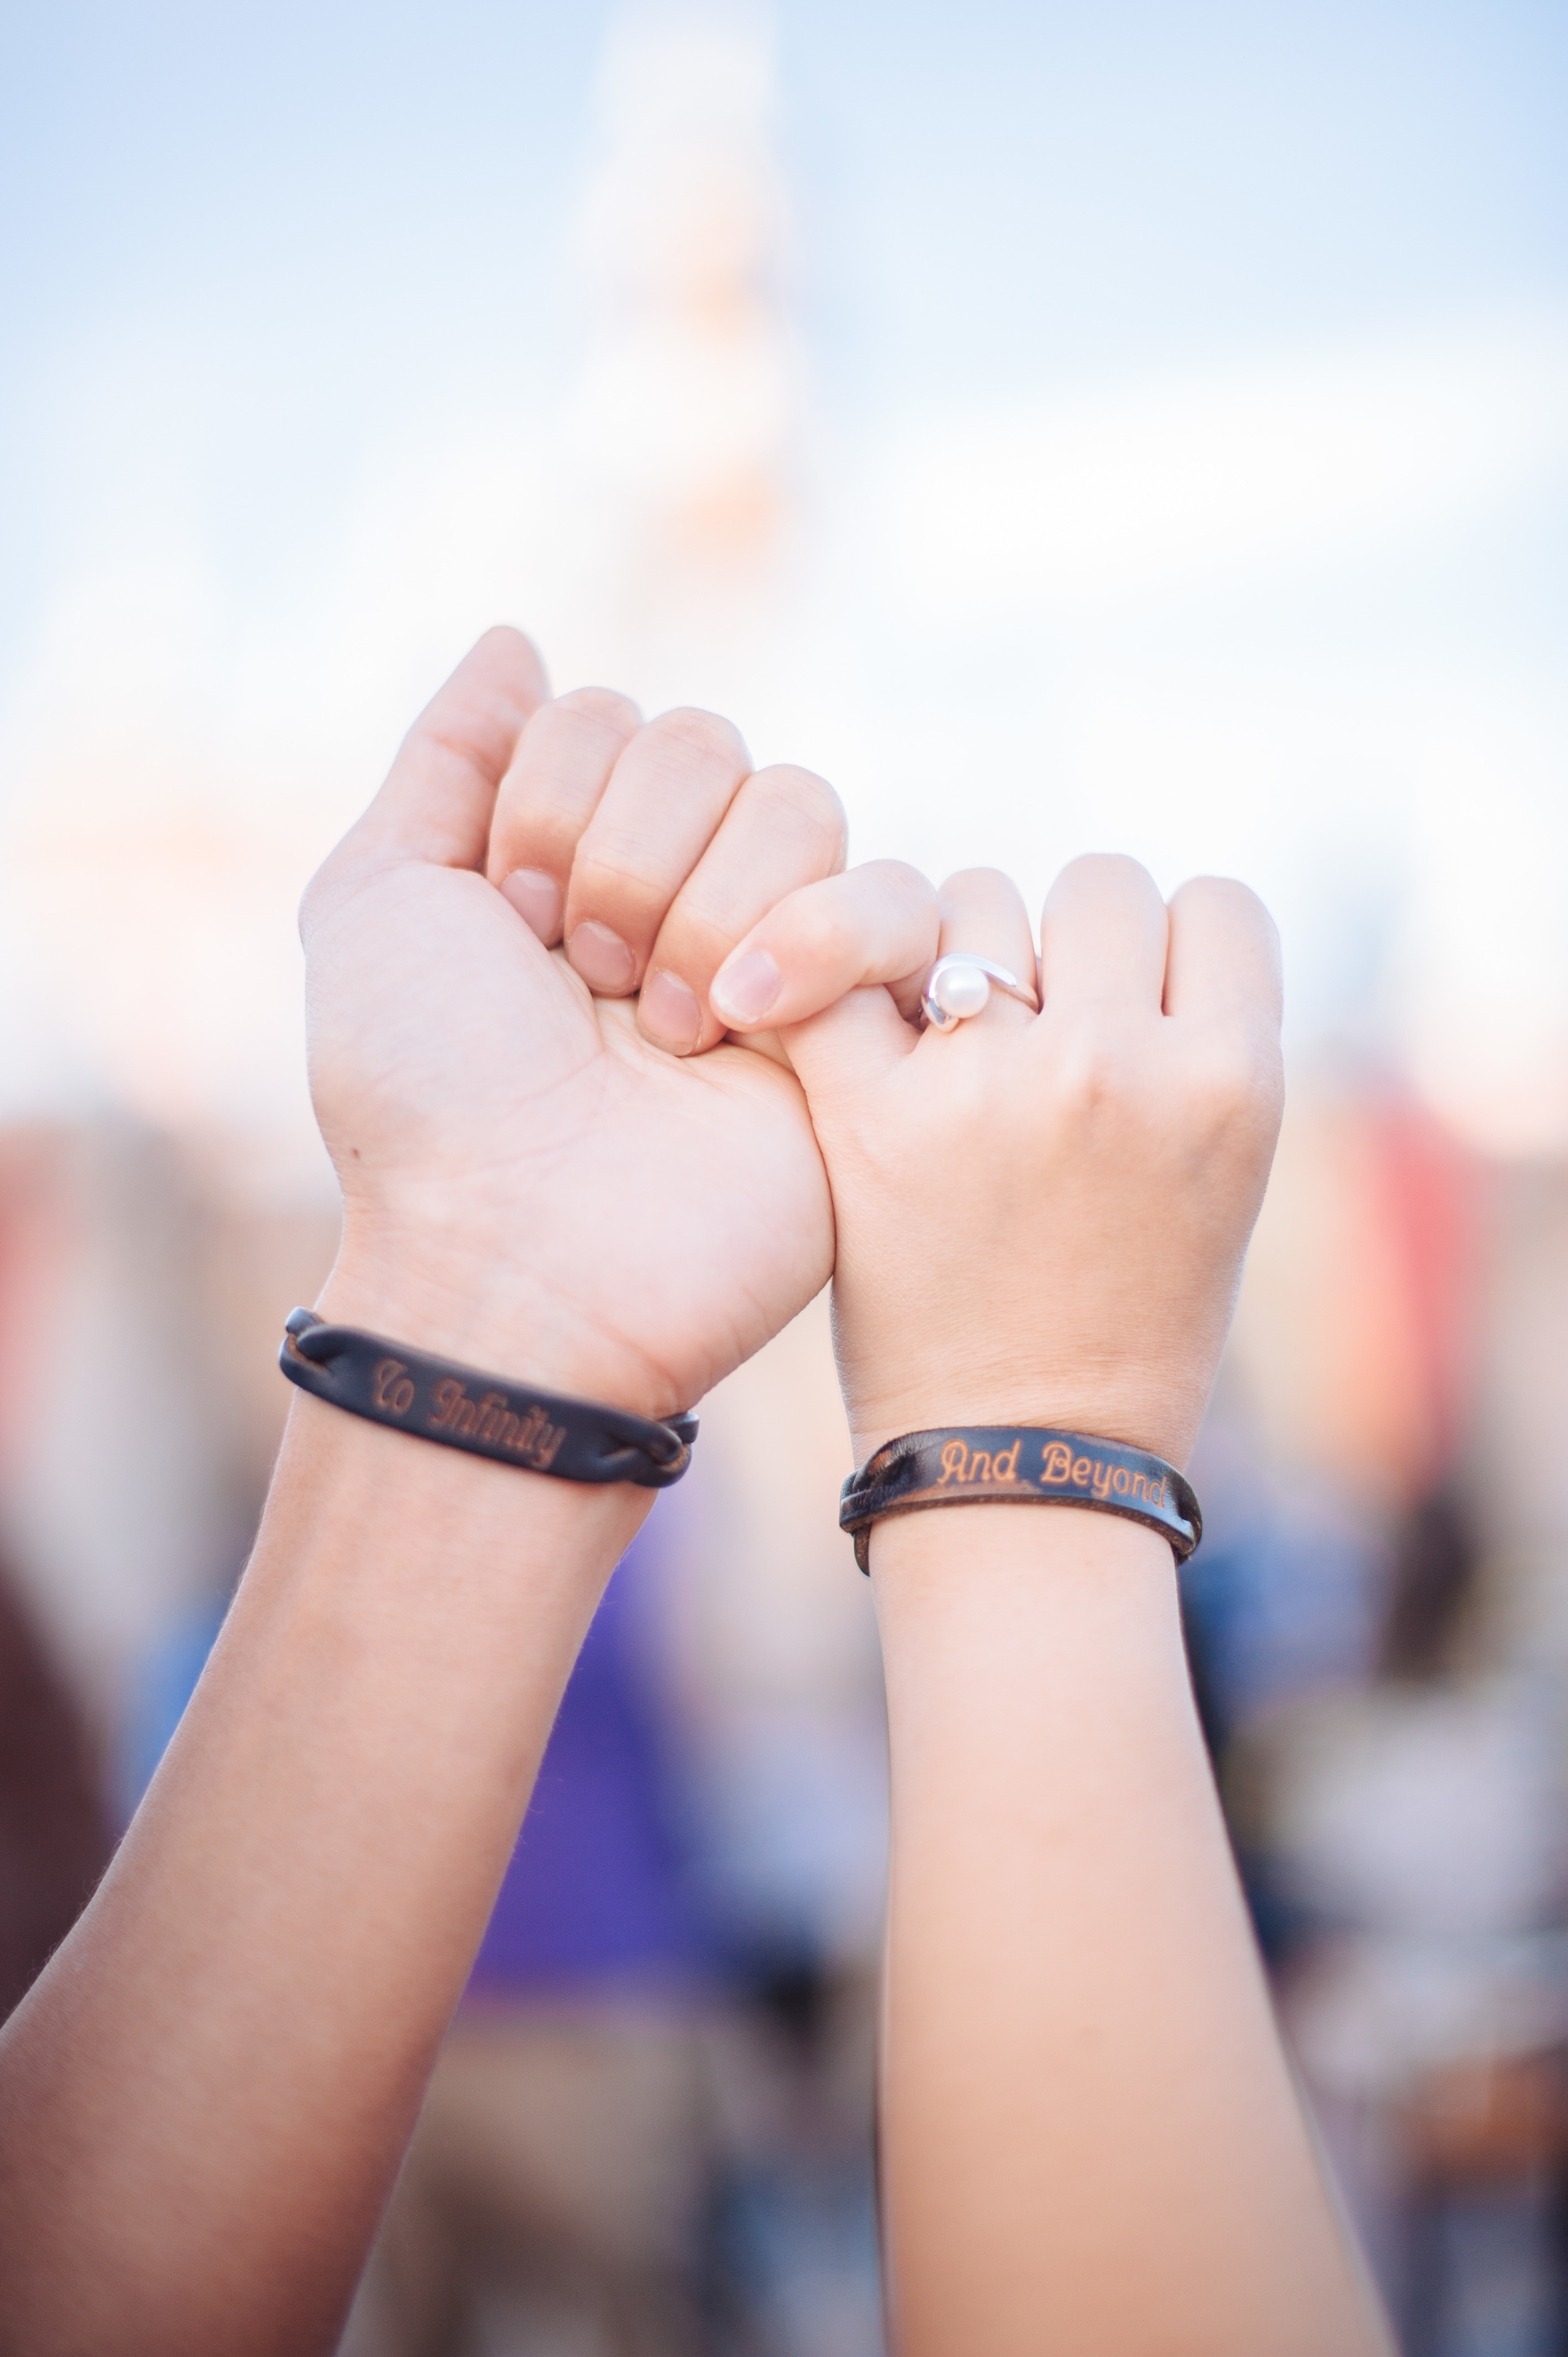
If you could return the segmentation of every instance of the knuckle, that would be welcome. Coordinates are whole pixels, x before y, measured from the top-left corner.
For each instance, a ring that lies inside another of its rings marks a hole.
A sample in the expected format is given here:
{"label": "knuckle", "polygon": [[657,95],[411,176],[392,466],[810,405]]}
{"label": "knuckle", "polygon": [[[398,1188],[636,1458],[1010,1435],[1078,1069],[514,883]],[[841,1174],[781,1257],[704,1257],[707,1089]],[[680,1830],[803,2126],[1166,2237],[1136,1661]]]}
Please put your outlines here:
{"label": "knuckle", "polygon": [[1252,889],[1239,879],[1204,873],[1189,877],[1180,886],[1175,898],[1196,897],[1209,898],[1233,906],[1239,909],[1263,911],[1263,904]]}
{"label": "knuckle", "polygon": [[746,791],[755,791],[768,814],[789,823],[824,858],[842,855],[847,833],[847,822],[840,798],[829,782],[805,769],[785,764],[755,774]]}
{"label": "knuckle", "polygon": [[1172,907],[1190,909],[1196,905],[1238,936],[1253,935],[1277,966],[1280,949],[1278,930],[1267,906],[1252,888],[1238,878],[1202,875],[1187,879],[1172,897]]}
{"label": "knuckle", "polygon": [[1223,1131],[1276,1117],[1283,1100],[1283,1080],[1279,1056],[1246,1039],[1233,1036],[1211,1040],[1189,1061],[1183,1077],[1183,1093],[1196,1118],[1209,1131]]}
{"label": "knuckle", "polygon": [[746,748],[736,728],[722,716],[696,707],[677,707],[647,724],[643,735],[670,746],[679,753],[696,757],[729,768],[746,766]]}
{"label": "knuckle", "polygon": [[869,863],[850,872],[849,883],[875,896],[895,921],[915,920],[929,933],[934,943],[940,919],[939,899],[929,878],[922,872],[903,861],[886,859]]}
{"label": "knuckle", "polygon": [[885,858],[866,863],[856,873],[875,877],[884,881],[888,888],[908,895],[924,904],[934,905],[936,896],[931,883],[924,873],[908,863],[898,859]]}
{"label": "knuckle", "polygon": [[1081,1029],[1065,1045],[1058,1062],[1054,1094],[1058,1113],[1080,1126],[1093,1125],[1109,1112],[1125,1103],[1133,1092],[1130,1060],[1112,1039],[1098,1030]]}
{"label": "knuckle", "polygon": [[628,737],[642,725],[639,708],[631,699],[618,691],[597,685],[590,685],[570,691],[556,699],[553,707],[541,708],[581,716],[612,728],[617,734]]}
{"label": "knuckle", "polygon": [[1062,877],[1115,886],[1152,886],[1153,879],[1142,863],[1127,854],[1112,852],[1091,852],[1079,855],[1067,864],[1061,872]]}

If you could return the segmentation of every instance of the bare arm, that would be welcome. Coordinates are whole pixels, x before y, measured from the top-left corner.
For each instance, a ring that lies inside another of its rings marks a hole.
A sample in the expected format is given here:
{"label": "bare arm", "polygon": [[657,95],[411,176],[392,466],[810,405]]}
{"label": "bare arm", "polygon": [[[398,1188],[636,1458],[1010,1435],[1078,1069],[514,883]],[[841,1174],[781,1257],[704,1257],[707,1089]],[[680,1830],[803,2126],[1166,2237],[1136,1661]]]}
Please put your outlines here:
{"label": "bare arm", "polygon": [[511,1847],[558,1698],[606,1578],[642,1512],[632,1492],[580,1491],[411,1442],[303,1398],[295,1406],[263,1533],[218,1649],[155,1785],[89,1913],[8,2028],[0,2076],[6,2298],[0,2345],[18,2351],[329,2350]]}
{"label": "bare arm", "polygon": [[883,2135],[891,2280],[901,2357],[942,2357],[982,2342],[1000,2357],[1058,2349],[1168,2357],[1345,2357],[1386,2347],[1326,2200],[1280,2049],[1190,1700],[1168,1545],[1132,1525],[1072,1511],[969,1508],[889,1523],[873,1556],[888,1683],[894,1803]]}
{"label": "bare arm", "polygon": [[[890,2304],[899,2357],[1368,2357],[1389,2345],[1326,2196],[1275,2032],[1190,1700],[1169,1545],[1143,1527],[1068,1508],[1012,1504],[946,1508],[879,1523],[869,1554],[886,1661],[893,1781],[893,1840],[883,2066],[883,2158]],[[1041,936],[1042,1013],[1001,997],[954,1034],[917,1036],[873,990],[786,1035],[829,1166],[839,1232],[834,1325],[858,1462],[897,1433],[952,1424],[1037,1423],[1121,1439],[1184,1464],[1201,1420],[1271,1156],[1279,1108],[1277,964],[1268,918],[1239,886],[1188,886],[1169,909],[1132,861],[1095,859],[1068,869],[1048,899]],[[1006,878],[976,871],[945,888],[941,952],[973,950],[1028,976],[1036,957],[1026,916]],[[794,912],[786,905],[752,938],[786,954]]]}
{"label": "bare arm", "polygon": [[[647,1491],[581,1488],[449,1452],[296,1400],[255,1555],[192,1706],[101,1892],[0,2039],[0,2348],[22,2357],[309,2357],[330,2350],[518,1827],[564,1682],[608,1574],[648,1510]],[[413,731],[379,799],[313,885],[305,908],[315,1102],[345,1195],[344,1248],[321,1305],[332,1317],[524,1382],[660,1416],[687,1407],[796,1312],[826,1281],[832,1248],[827,1185],[798,1084],[779,1060],[726,1043],[704,1004],[725,951],[783,893],[831,896],[800,986],[819,1005],[874,973],[897,982],[930,955],[935,900],[908,870],[842,876],[843,818],[830,790],[800,770],[752,772],[736,732],[701,713],[649,723],[604,690],[545,703],[536,658],[514,633],[491,634]]]}

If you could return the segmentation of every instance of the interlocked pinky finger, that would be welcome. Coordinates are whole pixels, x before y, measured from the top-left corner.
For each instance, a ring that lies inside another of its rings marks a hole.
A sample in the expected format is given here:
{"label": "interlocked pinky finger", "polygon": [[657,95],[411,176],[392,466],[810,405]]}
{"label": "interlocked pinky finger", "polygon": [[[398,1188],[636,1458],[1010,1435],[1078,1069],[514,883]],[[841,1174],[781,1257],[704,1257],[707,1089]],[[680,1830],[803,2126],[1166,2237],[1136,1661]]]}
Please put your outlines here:
{"label": "interlocked pinky finger", "polygon": [[807,1020],[856,988],[883,985],[905,1018],[912,1020],[918,1006],[921,984],[936,954],[940,923],[937,894],[919,872],[897,861],[878,861],[798,889],[787,897],[737,944],[714,979],[709,999],[715,1015],[734,1032],[772,1028]]}

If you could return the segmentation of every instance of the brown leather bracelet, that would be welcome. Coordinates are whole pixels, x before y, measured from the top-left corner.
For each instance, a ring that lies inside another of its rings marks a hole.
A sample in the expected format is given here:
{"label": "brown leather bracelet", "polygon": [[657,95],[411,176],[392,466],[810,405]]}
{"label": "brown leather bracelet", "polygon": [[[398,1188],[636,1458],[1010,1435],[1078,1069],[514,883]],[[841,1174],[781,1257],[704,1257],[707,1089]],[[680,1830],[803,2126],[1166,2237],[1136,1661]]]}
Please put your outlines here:
{"label": "brown leather bracelet", "polygon": [[870,1529],[878,1519],[916,1511],[977,1502],[1058,1503],[1122,1516],[1156,1530],[1170,1543],[1179,1564],[1194,1551],[1202,1534],[1202,1515],[1196,1494],[1178,1470],[1152,1454],[1104,1438],[1048,1427],[944,1427],[907,1435],[885,1444],[843,1485],[840,1527],[854,1534],[856,1563],[867,1574]]}
{"label": "brown leather bracelet", "polygon": [[670,1486],[687,1471],[698,1426],[694,1415],[657,1422],[613,1406],[558,1395],[412,1350],[401,1342],[324,1321],[308,1308],[295,1308],[286,1320],[279,1366],[291,1382],[349,1413],[419,1437],[522,1469],[595,1485],[623,1481],[648,1489]]}

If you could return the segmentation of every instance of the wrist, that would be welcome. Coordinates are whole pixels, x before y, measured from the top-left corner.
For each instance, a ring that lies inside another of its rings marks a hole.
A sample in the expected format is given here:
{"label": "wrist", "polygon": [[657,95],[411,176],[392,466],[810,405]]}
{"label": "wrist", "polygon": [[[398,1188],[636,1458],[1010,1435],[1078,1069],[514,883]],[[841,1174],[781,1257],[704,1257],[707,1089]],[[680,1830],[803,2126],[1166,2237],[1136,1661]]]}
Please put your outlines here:
{"label": "wrist", "polygon": [[1072,1431],[1140,1448],[1184,1469],[1202,1421],[1229,1321],[1198,1310],[1188,1316],[1158,1297],[1140,1306],[1114,1285],[1075,1285],[1069,1292],[1000,1259],[964,1287],[899,1285],[883,1262],[861,1267],[841,1228],[834,1290],[834,1351],[858,1467],[887,1441],[911,1432],[962,1426],[1031,1426]]}
{"label": "wrist", "polygon": [[1071,1586],[1112,1576],[1137,1591],[1174,1597],[1176,1569],[1170,1543],[1157,1532],[1131,1520],[1055,1501],[1044,1504],[981,1502],[886,1518],[872,1529],[869,1568],[882,1614],[892,1598],[941,1598],[943,1611],[1001,1609],[1021,1580],[1031,1585],[1047,1577]]}
{"label": "wrist", "polygon": [[674,1398],[668,1376],[532,1271],[520,1267],[506,1243],[467,1232],[458,1234],[347,1220],[338,1261],[315,1307],[323,1317],[521,1383],[658,1418],[683,1411],[691,1403]]}
{"label": "wrist", "polygon": [[857,1383],[852,1371],[840,1367],[855,1466],[864,1466],[876,1450],[907,1434],[969,1426],[1016,1426],[1077,1433],[1146,1451],[1181,1470],[1189,1458],[1207,1403],[1208,1386],[1165,1382],[1153,1373],[1132,1384],[1122,1372],[1079,1367],[1066,1371],[1015,1363],[971,1373],[957,1366],[937,1379],[894,1387]]}
{"label": "wrist", "polygon": [[[274,1504],[285,1496],[309,1495],[311,1524],[348,1521],[366,1530],[388,1519],[410,1543],[433,1537],[468,1560],[472,1578],[513,1576],[520,1544],[542,1551],[569,1586],[602,1587],[652,1506],[655,1491],[629,1481],[580,1481],[491,1454],[446,1446],[414,1424],[398,1428],[350,1411],[337,1396],[296,1386],[274,1490]],[[328,1322],[356,1328],[412,1351],[424,1351],[483,1376],[507,1374],[491,1361],[518,1357],[501,1321],[470,1313],[465,1291],[453,1307],[438,1286],[379,1284],[377,1266],[339,1264],[320,1296],[320,1312]]]}

